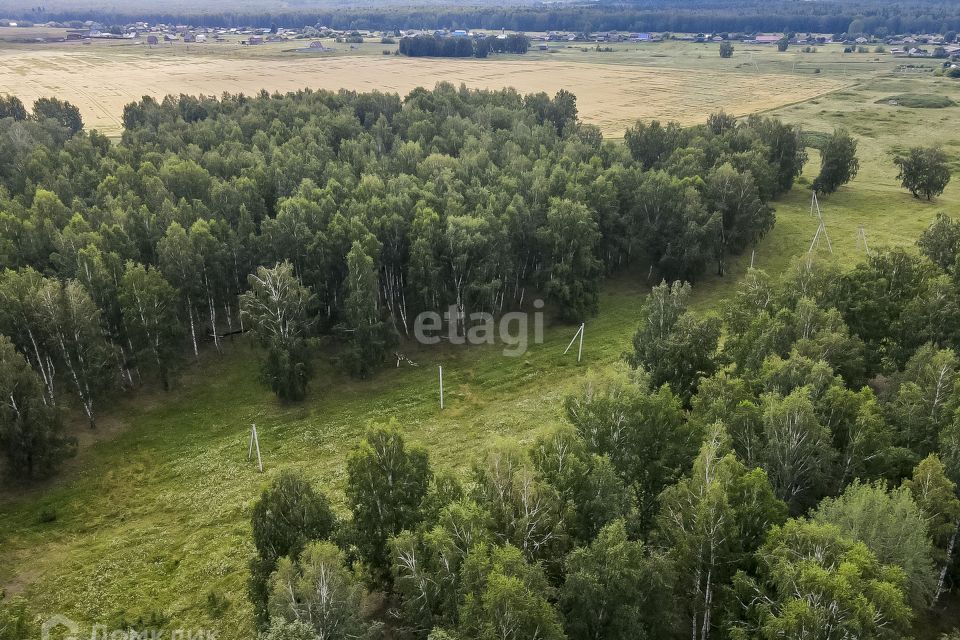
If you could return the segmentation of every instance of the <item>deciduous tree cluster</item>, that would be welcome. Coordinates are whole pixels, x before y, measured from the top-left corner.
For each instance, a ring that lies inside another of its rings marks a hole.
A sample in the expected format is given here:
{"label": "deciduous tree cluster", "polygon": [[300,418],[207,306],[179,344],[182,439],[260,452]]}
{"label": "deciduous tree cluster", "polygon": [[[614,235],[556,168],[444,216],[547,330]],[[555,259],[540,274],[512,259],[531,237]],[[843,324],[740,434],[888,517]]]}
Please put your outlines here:
{"label": "deciduous tree cluster", "polygon": [[[75,107],[56,99],[37,100],[31,117],[15,97],[0,102],[0,329],[37,375],[34,401],[49,407],[78,405],[91,425],[111,392],[154,380],[166,387],[175,382],[178,369],[207,345],[220,352],[231,335],[252,330],[264,351],[261,379],[283,400],[298,400],[307,393],[318,335],[336,338],[329,355],[350,375],[369,376],[420,312],[449,310],[459,332],[469,330],[471,313],[499,314],[528,306],[543,294],[563,318],[577,322],[596,312],[602,276],[637,262],[664,278],[693,280],[711,263],[722,273],[726,256],[744,251],[773,226],[772,198],[790,188],[806,158],[797,129],[772,119],[755,117],[740,121],[719,113],[700,127],[640,123],[626,131],[626,145],[605,140],[596,128],[579,122],[575,96],[568,92],[522,95],[512,90],[475,91],[440,83],[434,90],[417,89],[402,99],[396,94],[304,91],[282,95],[145,98],[124,108],[122,138],[115,145],[97,132],[83,132]],[[6,447],[30,448],[34,439],[6,438]],[[52,433],[38,412],[37,433]]]}
{"label": "deciduous tree cluster", "polygon": [[[341,522],[337,534],[281,561],[272,576],[269,616],[261,620],[267,638],[343,638],[382,634],[429,639],[547,638],[576,640],[654,638],[899,638],[909,636],[956,581],[955,543],[960,523],[960,361],[955,327],[960,326],[953,257],[960,251],[958,224],[943,216],[922,236],[919,255],[900,250],[880,251],[847,272],[801,259],[777,281],[752,269],[715,318],[689,308],[689,285],[663,283],[645,300],[628,368],[592,375],[565,402],[567,424],[544,432],[529,446],[498,445],[479,455],[468,471],[454,475],[432,467],[426,451],[405,442],[396,424],[372,428],[348,459],[346,489],[352,520]],[[364,618],[359,591],[382,594],[389,615]],[[338,614],[308,620],[303,614],[322,595]],[[325,581],[321,590],[316,566],[322,559]],[[883,306],[863,311],[866,301]]]}
{"label": "deciduous tree cluster", "polygon": [[421,35],[404,37],[399,40],[399,54],[413,57],[470,57],[485,58],[491,53],[525,54],[529,49],[530,40],[526,35],[513,33],[500,38],[496,36],[484,36],[480,37],[460,36]]}

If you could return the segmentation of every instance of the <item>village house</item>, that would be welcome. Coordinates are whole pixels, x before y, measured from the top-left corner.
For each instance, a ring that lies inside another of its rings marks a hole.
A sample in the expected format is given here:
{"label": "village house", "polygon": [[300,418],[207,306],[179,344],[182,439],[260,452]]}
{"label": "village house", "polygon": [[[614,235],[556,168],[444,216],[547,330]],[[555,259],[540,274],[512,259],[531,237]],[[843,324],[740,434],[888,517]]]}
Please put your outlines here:
{"label": "village house", "polygon": [[771,34],[758,34],[748,41],[755,44],[775,44],[781,40],[785,35],[782,33],[775,33]]}

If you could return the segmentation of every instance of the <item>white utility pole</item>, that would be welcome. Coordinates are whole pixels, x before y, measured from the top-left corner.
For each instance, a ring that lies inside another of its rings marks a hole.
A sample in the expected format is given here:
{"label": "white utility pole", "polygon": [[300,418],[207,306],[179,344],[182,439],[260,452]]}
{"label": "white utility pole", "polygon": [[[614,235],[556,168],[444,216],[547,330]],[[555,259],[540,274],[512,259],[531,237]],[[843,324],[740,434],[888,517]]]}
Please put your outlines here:
{"label": "white utility pole", "polygon": [[579,363],[582,358],[583,336],[584,333],[585,323],[582,323],[568,345],[564,352],[564,355],[569,352],[570,349],[579,336],[578,361]]}
{"label": "white utility pole", "polygon": [[252,426],[250,437],[248,452],[248,460],[251,459],[254,448],[256,449],[257,460],[260,473],[263,473],[263,467],[257,431],[255,423]]}

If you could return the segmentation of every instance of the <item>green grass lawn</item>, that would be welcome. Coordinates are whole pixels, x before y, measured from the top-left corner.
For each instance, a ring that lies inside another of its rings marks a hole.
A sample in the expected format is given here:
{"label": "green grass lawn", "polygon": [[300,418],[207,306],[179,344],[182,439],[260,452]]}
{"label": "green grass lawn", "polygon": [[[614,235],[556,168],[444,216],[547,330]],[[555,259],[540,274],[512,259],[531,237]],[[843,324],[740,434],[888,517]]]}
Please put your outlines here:
{"label": "green grass lawn", "polygon": [[[251,612],[245,593],[247,559],[252,555],[248,517],[261,488],[283,469],[298,469],[318,485],[343,510],[344,457],[369,423],[395,419],[411,441],[427,446],[434,466],[464,471],[483,448],[503,438],[527,444],[540,431],[562,421],[562,398],[581,383],[588,370],[613,367],[630,344],[642,295],[649,286],[644,273],[620,275],[604,287],[600,315],[587,323],[583,363],[562,352],[576,327],[549,325],[543,345],[533,345],[524,358],[506,358],[494,347],[400,348],[420,366],[389,364],[370,381],[346,381],[323,360],[305,403],[283,407],[257,381],[258,353],[245,339],[227,345],[223,357],[205,352],[200,363],[188,365],[171,393],[147,390],[117,400],[102,418],[99,432],[92,437],[77,427],[83,439],[91,441],[54,481],[25,493],[0,495],[0,589],[27,597],[31,612],[42,617],[59,612],[88,625],[151,618],[166,628],[211,627],[225,640],[251,637]],[[854,182],[821,201],[834,254],[823,243],[815,258],[853,264],[864,254],[857,246],[857,229],[863,225],[871,250],[886,245],[910,245],[939,210],[960,214],[960,178],[934,204],[915,200],[898,186],[892,154],[911,145],[941,143],[956,163],[960,151],[959,108],[915,109],[876,103],[885,96],[908,93],[945,95],[960,103],[960,81],[884,74],[828,96],[781,109],[773,114],[817,132],[846,125],[860,140],[861,173]],[[819,164],[814,151],[799,185],[777,204],[777,225],[756,250],[755,265],[776,274],[806,252],[818,222],[809,216],[810,184]],[[734,260],[726,278],[709,276],[695,286],[696,305],[709,311],[728,295],[751,261],[750,252]],[[246,457],[250,423],[257,422],[266,470],[262,476]],[[446,409],[438,409],[437,364],[445,366]],[[207,607],[211,592],[227,599],[226,609]],[[41,512],[56,512],[55,521],[41,522]]]}

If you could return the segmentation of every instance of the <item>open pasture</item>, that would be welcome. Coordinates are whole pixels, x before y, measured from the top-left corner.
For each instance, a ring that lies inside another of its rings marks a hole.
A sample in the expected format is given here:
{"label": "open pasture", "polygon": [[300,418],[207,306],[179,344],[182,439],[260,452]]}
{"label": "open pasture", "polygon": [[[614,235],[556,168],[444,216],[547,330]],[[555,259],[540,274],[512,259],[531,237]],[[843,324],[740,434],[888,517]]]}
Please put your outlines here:
{"label": "open pasture", "polygon": [[[851,79],[835,74],[785,73],[771,65],[768,72],[734,59],[726,65],[711,60],[709,72],[681,59],[679,68],[646,65],[633,54],[618,57],[617,53],[589,55],[577,51],[536,55],[529,58],[503,57],[484,59],[411,59],[382,55],[383,45],[368,43],[357,49],[324,54],[306,54],[290,51],[291,43],[281,46],[242,47],[234,43],[148,47],[121,43],[95,43],[89,46],[72,43],[53,46],[18,47],[0,51],[0,92],[16,95],[28,104],[38,97],[54,95],[78,104],[87,126],[114,136],[120,134],[122,106],[145,95],[251,93],[262,90],[289,91],[303,88],[398,92],[403,95],[418,86],[431,87],[441,80],[476,88],[514,87],[522,92],[555,92],[563,87],[577,94],[580,117],[616,137],[636,119],[676,120],[686,125],[702,122],[710,113],[722,109],[738,116],[810,99],[850,84]],[[672,51],[679,45],[670,45],[657,51]]]}

